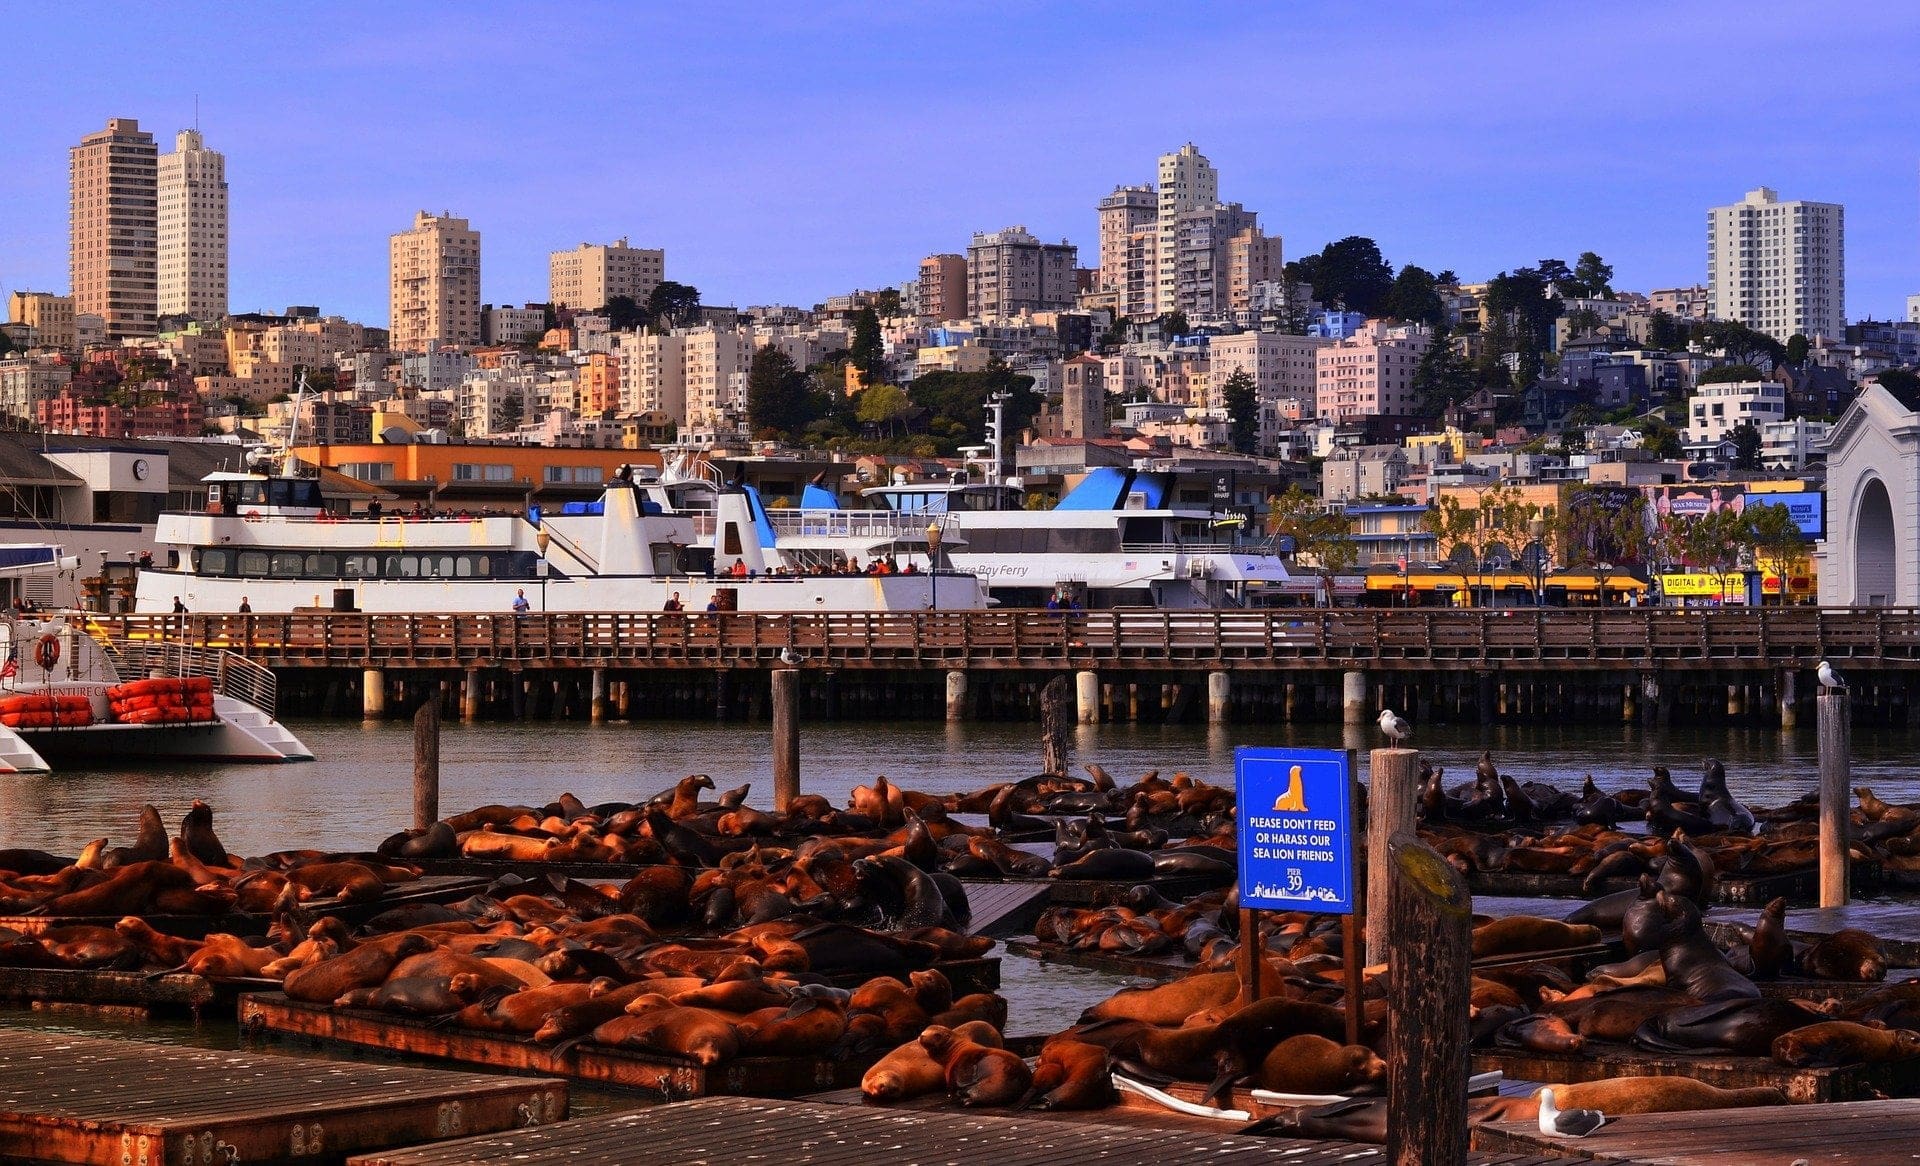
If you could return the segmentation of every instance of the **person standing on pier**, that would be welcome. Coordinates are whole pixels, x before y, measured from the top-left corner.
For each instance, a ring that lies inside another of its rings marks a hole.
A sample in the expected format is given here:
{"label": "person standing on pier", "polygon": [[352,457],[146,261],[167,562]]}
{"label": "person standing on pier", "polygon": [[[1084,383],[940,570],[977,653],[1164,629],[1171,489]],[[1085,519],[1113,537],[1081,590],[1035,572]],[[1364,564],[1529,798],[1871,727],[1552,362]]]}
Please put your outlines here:
{"label": "person standing on pier", "polygon": [[517,589],[516,596],[512,602],[512,610],[516,617],[524,617],[530,612],[530,603],[525,594],[524,588]]}

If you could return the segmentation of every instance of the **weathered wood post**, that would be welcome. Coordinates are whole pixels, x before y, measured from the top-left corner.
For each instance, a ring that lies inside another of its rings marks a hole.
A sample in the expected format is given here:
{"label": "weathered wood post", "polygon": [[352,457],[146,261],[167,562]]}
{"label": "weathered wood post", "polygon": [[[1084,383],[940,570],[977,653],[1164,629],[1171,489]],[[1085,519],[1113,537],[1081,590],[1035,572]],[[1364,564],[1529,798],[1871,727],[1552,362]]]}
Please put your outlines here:
{"label": "weathered wood post", "polygon": [[799,668],[775,668],[771,674],[774,804],[776,811],[784,812],[800,792],[799,739]]}
{"label": "weathered wood post", "polygon": [[1436,851],[1419,841],[1410,830],[1395,834],[1390,843],[1390,881],[1385,898],[1392,947],[1389,960],[1387,1159],[1393,1166],[1464,1166],[1469,1148],[1466,1103],[1469,1063],[1468,1038],[1472,901],[1458,872]]}
{"label": "weathered wood post", "polygon": [[962,670],[949,670],[946,675],[946,720],[950,723],[957,723],[965,720],[968,689],[968,674]]}
{"label": "weathered wood post", "polygon": [[1850,871],[1848,831],[1851,796],[1850,773],[1850,696],[1847,690],[1822,687],[1816,699],[1817,711],[1819,774],[1819,906],[1823,908],[1846,906],[1850,893]]}
{"label": "weathered wood post", "polygon": [[1072,726],[1074,722],[1074,704],[1073,687],[1065,675],[1055,675],[1042,689],[1040,700],[1043,772],[1054,774],[1067,774],[1070,760]]}
{"label": "weathered wood post", "polygon": [[413,718],[413,782],[412,786],[413,818],[415,827],[424,829],[438,822],[440,718],[439,699],[429,699],[419,706]]}
{"label": "weathered wood post", "polygon": [[1365,933],[1366,965],[1373,966],[1387,961],[1389,950],[1387,899],[1391,841],[1398,832],[1414,832],[1417,816],[1419,753],[1413,749],[1392,748],[1371,750],[1367,794],[1367,841]]}

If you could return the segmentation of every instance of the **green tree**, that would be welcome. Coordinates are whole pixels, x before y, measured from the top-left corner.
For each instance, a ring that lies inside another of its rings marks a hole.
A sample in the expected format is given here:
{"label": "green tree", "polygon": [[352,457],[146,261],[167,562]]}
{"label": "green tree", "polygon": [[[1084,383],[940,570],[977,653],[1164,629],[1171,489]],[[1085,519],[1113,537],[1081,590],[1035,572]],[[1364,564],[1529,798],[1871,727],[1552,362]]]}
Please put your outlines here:
{"label": "green tree", "polygon": [[1734,364],[1709,369],[1700,374],[1696,381],[1697,385],[1759,381],[1765,379],[1765,374],[1757,367],[1750,364]]}
{"label": "green tree", "polygon": [[3,356],[14,351],[15,345],[10,334],[3,330],[0,330],[0,356]]}
{"label": "green tree", "polygon": [[1351,525],[1342,508],[1330,509],[1316,496],[1295,483],[1283,494],[1268,499],[1267,530],[1270,535],[1292,539],[1293,545],[1293,563],[1313,570],[1323,581],[1316,603],[1330,603],[1333,577],[1352,569],[1358,561],[1359,548],[1352,536]]}
{"label": "green tree", "polygon": [[1578,295],[1584,294],[1584,286],[1580,284],[1571,268],[1562,260],[1557,258],[1541,259],[1533,270],[1538,272],[1542,280],[1558,289],[1564,289]]}
{"label": "green tree", "polygon": [[1880,386],[1890,392],[1907,395],[1920,394],[1920,375],[1908,370],[1900,369],[1889,369],[1876,374],[1874,379]]}
{"label": "green tree", "polygon": [[1683,445],[1675,428],[1656,416],[1641,419],[1631,425],[1642,433],[1643,445],[1654,457],[1662,459],[1677,459],[1683,455]]}
{"label": "green tree", "polygon": [[1552,347],[1554,325],[1561,313],[1561,300],[1549,294],[1549,280],[1536,268],[1521,268],[1511,272],[1503,272],[1490,280],[1483,302],[1484,314],[1505,320],[1510,339],[1511,352],[1520,355],[1520,366],[1513,379],[1516,387],[1525,387],[1534,381],[1541,363],[1541,355]]}
{"label": "green tree", "polygon": [[618,295],[610,298],[600,309],[600,313],[608,317],[610,329],[616,331],[632,331],[646,326],[649,321],[647,310],[630,296]]}
{"label": "green tree", "polygon": [[1184,312],[1177,309],[1161,315],[1160,322],[1163,336],[1170,337],[1178,336],[1187,334],[1190,326],[1187,316]]}
{"label": "green tree", "polygon": [[852,362],[860,371],[865,383],[871,385],[886,379],[887,368],[878,312],[872,307],[861,308],[854,316],[852,334],[848,354]]}
{"label": "green tree", "polygon": [[1349,236],[1325,246],[1317,256],[1306,257],[1298,263],[1297,276],[1312,285],[1314,298],[1327,307],[1339,307],[1371,316],[1378,315],[1393,290],[1395,279],[1394,270],[1384,259],[1374,239],[1358,236]]}
{"label": "green tree", "polygon": [[1646,523],[1646,498],[1640,491],[1621,488],[1596,488],[1582,485],[1567,489],[1550,525],[1559,561],[1566,567],[1592,571],[1598,580],[1604,604],[1606,581],[1618,571],[1649,562],[1650,545]]}
{"label": "green tree", "polygon": [[1760,469],[1762,437],[1756,425],[1750,419],[1734,426],[1727,432],[1735,447],[1735,470],[1756,471]]}
{"label": "green tree", "polygon": [[1746,536],[1755,566],[1781,580],[1781,598],[1784,603],[1788,598],[1788,582],[1792,577],[1808,575],[1810,542],[1785,504],[1759,502],[1760,496],[1749,494],[1743,516],[1747,530]]}
{"label": "green tree", "polygon": [[1610,284],[1615,270],[1611,265],[1604,263],[1598,254],[1592,251],[1585,251],[1577,258],[1573,271],[1574,279],[1587,298],[1614,299],[1614,294]]}
{"label": "green tree", "polygon": [[984,439],[987,403],[995,393],[1006,393],[1004,413],[1005,433],[1009,440],[1030,425],[1041,403],[1030,376],[1015,373],[997,361],[981,372],[965,373],[942,371],[917,376],[906,389],[913,405],[926,411],[925,429],[931,440],[929,454],[952,454],[960,445],[981,443]]}
{"label": "green tree", "polygon": [[894,436],[897,424],[910,413],[913,406],[905,390],[893,384],[875,383],[856,395],[855,417],[861,423],[885,428],[889,437]]}
{"label": "green tree", "polygon": [[1786,342],[1784,354],[1786,363],[1796,367],[1804,366],[1808,358],[1810,350],[1810,340],[1802,333],[1794,333]]}
{"label": "green tree", "polygon": [[696,319],[700,308],[700,293],[695,287],[668,280],[657,284],[649,294],[646,311],[650,320],[667,328],[688,325]]}
{"label": "green tree", "polygon": [[1235,452],[1251,455],[1258,450],[1258,401],[1254,378],[1243,370],[1236,369],[1222,385],[1222,399],[1229,421],[1229,444]]}
{"label": "green tree", "polygon": [[1719,351],[1735,363],[1762,365],[1769,370],[1784,362],[1787,351],[1782,343],[1763,333],[1732,320],[1715,320],[1699,323],[1693,329],[1692,340],[1705,351]]}
{"label": "green tree", "polygon": [[1677,320],[1668,312],[1656,310],[1649,317],[1646,342],[1650,348],[1666,351],[1672,351],[1685,348],[1690,340],[1690,328],[1688,324]]}
{"label": "green tree", "polygon": [[1411,383],[1414,396],[1414,411],[1417,416],[1437,417],[1447,407],[1472,395],[1479,386],[1473,368],[1458,353],[1451,343],[1448,328],[1443,324],[1435,328],[1429,344],[1415,369]]}
{"label": "green tree", "polygon": [[1482,575],[1493,552],[1500,547],[1510,552],[1530,539],[1530,521],[1543,515],[1541,508],[1525,500],[1525,496],[1516,486],[1494,485],[1475,493],[1473,506],[1463,504],[1459,495],[1446,492],[1430,503],[1421,520],[1422,528],[1435,537],[1438,552],[1462,578],[1462,593],[1471,598],[1474,577]]}
{"label": "green tree", "polygon": [[756,434],[783,436],[799,432],[810,419],[808,412],[808,384],[806,376],[796,369],[787,354],[768,344],[756,351],[750,364],[747,387],[747,410],[749,427]]}
{"label": "green tree", "polygon": [[1580,308],[1566,316],[1570,338],[1577,339],[1592,335],[1602,326],[1603,321],[1598,312],[1590,308]]}
{"label": "green tree", "polygon": [[900,316],[902,312],[901,294],[898,288],[887,287],[874,294],[873,305],[879,316],[886,318]]}
{"label": "green tree", "polygon": [[1445,305],[1439,293],[1434,276],[1422,268],[1409,264],[1402,267],[1391,288],[1384,304],[1384,310],[1387,315],[1407,321],[1439,326],[1445,319]]}

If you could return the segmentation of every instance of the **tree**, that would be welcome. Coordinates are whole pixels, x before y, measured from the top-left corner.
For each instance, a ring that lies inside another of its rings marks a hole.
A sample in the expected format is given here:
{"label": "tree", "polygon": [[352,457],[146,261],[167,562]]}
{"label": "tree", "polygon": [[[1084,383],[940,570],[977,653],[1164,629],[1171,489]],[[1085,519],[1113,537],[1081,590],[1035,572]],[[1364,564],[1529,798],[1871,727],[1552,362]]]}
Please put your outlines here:
{"label": "tree", "polygon": [[1786,354],[1785,346],[1767,335],[1732,320],[1713,320],[1694,325],[1692,340],[1704,351],[1720,351],[1734,363],[1763,364],[1769,370],[1785,361]]}
{"label": "tree", "polygon": [[1610,284],[1614,271],[1612,266],[1603,262],[1597,253],[1590,251],[1580,253],[1573,270],[1574,280],[1587,298],[1614,299],[1614,294]]}
{"label": "tree", "polygon": [[1290,263],[1283,265],[1278,283],[1282,301],[1278,314],[1278,326],[1282,333],[1292,335],[1305,335],[1309,324],[1306,301],[1311,297],[1310,279],[1303,278],[1298,273],[1298,264]]}
{"label": "tree", "polygon": [[13,351],[15,347],[11,335],[0,329],[0,356],[3,356]]}
{"label": "tree", "polygon": [[599,312],[608,317],[610,329],[614,331],[632,331],[646,326],[649,321],[649,316],[645,308],[630,296],[618,295],[610,298]]}
{"label": "tree", "polygon": [[896,288],[888,287],[874,294],[873,306],[879,316],[889,318],[902,315],[901,292]]}
{"label": "tree", "polygon": [[1743,516],[1755,566],[1781,581],[1781,600],[1786,603],[1789,593],[1789,579],[1808,573],[1809,541],[1787,506],[1780,503],[1761,503],[1757,496],[1749,494]]}
{"label": "tree", "polygon": [[1659,350],[1672,351],[1685,348],[1690,341],[1690,328],[1688,324],[1677,320],[1668,312],[1656,309],[1649,317],[1646,341],[1649,347]]}
{"label": "tree", "polygon": [[1321,603],[1331,597],[1333,577],[1354,567],[1358,560],[1359,548],[1352,536],[1350,524],[1342,509],[1329,510],[1320,499],[1295,483],[1282,495],[1269,498],[1267,524],[1268,534],[1292,539],[1294,563],[1312,568],[1322,578]]}
{"label": "tree", "polygon": [[1760,469],[1762,437],[1756,425],[1750,419],[1734,426],[1727,432],[1735,447],[1734,469],[1754,472]]}
{"label": "tree", "polygon": [[1393,269],[1384,259],[1374,240],[1360,236],[1350,236],[1325,246],[1319,255],[1301,260],[1298,275],[1311,283],[1315,299],[1330,307],[1335,305],[1370,316],[1379,315],[1393,288],[1395,278]]}
{"label": "tree", "polygon": [[1701,373],[1696,380],[1696,385],[1704,385],[1718,383],[1736,383],[1764,380],[1764,373],[1758,368],[1749,364],[1734,364],[1709,369]]}
{"label": "tree", "polygon": [[756,434],[788,435],[800,431],[809,419],[807,408],[807,377],[797,370],[788,355],[768,344],[755,351],[750,365],[747,387],[747,410],[749,427]]}
{"label": "tree", "polygon": [[1664,459],[1677,459],[1683,455],[1684,448],[1676,430],[1660,418],[1648,417],[1633,424],[1642,434],[1642,444],[1654,457]]}
{"label": "tree", "polygon": [[1570,338],[1577,339],[1592,335],[1602,326],[1603,320],[1597,311],[1584,307],[1566,315]]}
{"label": "tree", "polygon": [[1176,309],[1162,315],[1160,319],[1161,330],[1164,337],[1173,337],[1187,334],[1190,326],[1186,314],[1182,311]]}
{"label": "tree", "polygon": [[1422,517],[1422,528],[1435,536],[1437,550],[1462,578],[1462,591],[1471,605],[1472,579],[1486,570],[1490,559],[1499,550],[1510,552],[1530,538],[1529,525],[1533,518],[1542,516],[1541,508],[1527,501],[1518,487],[1494,485],[1476,493],[1473,507],[1463,505],[1458,494],[1444,493],[1431,503]]}
{"label": "tree", "polygon": [[1543,281],[1557,289],[1564,289],[1578,295],[1583,294],[1584,289],[1579,283],[1574,273],[1563,260],[1556,258],[1539,260],[1535,268]]}
{"label": "tree", "polygon": [[1892,393],[1909,395],[1920,394],[1920,375],[1904,369],[1889,369],[1876,374],[1874,379],[1879,386]]}
{"label": "tree", "polygon": [[876,382],[857,394],[855,418],[863,424],[886,428],[888,437],[894,436],[896,425],[912,411],[912,404],[905,390],[896,385]]}
{"label": "tree", "polygon": [[872,307],[864,307],[854,315],[852,335],[848,355],[854,365],[859,369],[866,384],[873,385],[884,379],[887,369],[878,312]]}
{"label": "tree", "polygon": [[653,288],[648,297],[646,311],[651,321],[668,328],[687,325],[697,317],[700,307],[700,294],[697,288],[673,281],[662,281]]}
{"label": "tree", "polygon": [[1385,301],[1384,310],[1387,315],[1411,322],[1418,322],[1438,326],[1445,320],[1446,310],[1433,275],[1422,268],[1409,264],[1403,267],[1394,282]]}
{"label": "tree", "polygon": [[1787,341],[1785,347],[1785,360],[1787,364],[1797,367],[1804,366],[1808,358],[1810,350],[1810,340],[1802,333],[1794,333]]}
{"label": "tree", "polygon": [[1650,547],[1646,525],[1646,498],[1637,489],[1593,487],[1581,485],[1567,490],[1550,527],[1563,566],[1591,570],[1598,579],[1604,605],[1606,580],[1618,570],[1648,562]]}
{"label": "tree", "polygon": [[1436,327],[1429,344],[1415,369],[1411,382],[1415,414],[1424,417],[1438,416],[1447,407],[1473,395],[1478,385],[1473,369],[1459,354],[1451,343],[1448,328],[1443,324]]}
{"label": "tree", "polygon": [[1229,421],[1230,445],[1235,452],[1251,455],[1258,450],[1258,402],[1254,378],[1243,370],[1236,369],[1222,385],[1222,399]]}

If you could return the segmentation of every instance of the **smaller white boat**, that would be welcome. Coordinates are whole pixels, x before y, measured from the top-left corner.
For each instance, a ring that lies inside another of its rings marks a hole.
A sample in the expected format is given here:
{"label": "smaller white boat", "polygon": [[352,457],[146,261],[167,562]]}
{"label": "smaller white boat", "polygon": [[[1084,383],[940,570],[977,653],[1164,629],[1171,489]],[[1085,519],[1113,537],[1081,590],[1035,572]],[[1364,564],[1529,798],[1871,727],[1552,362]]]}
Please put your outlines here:
{"label": "smaller white boat", "polygon": [[51,772],[57,764],[102,759],[155,758],[215,761],[276,762],[313,760],[312,751],[274,718],[275,679],[271,671],[233,653],[160,642],[116,642],[97,637],[75,621],[83,616],[22,616],[0,618],[0,772]]}

